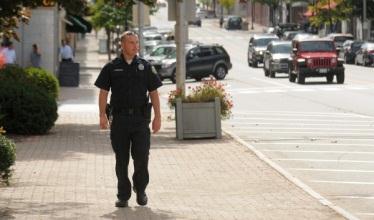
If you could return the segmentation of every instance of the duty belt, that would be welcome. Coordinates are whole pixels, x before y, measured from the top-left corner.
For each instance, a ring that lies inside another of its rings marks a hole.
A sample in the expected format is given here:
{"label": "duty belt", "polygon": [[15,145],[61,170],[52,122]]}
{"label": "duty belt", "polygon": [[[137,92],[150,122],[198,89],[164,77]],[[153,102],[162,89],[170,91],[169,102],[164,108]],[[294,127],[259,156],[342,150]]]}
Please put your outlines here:
{"label": "duty belt", "polygon": [[113,114],[124,115],[136,115],[141,116],[139,115],[144,115],[144,107],[138,107],[134,108],[125,108],[113,109]]}

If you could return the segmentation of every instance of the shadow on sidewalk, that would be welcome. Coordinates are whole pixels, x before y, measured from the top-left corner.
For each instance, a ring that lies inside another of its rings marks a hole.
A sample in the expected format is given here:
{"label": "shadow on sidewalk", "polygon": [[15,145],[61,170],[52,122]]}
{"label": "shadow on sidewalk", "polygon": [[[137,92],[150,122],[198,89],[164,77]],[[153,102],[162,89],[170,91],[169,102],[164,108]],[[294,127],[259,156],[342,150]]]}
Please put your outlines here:
{"label": "shadow on sidewalk", "polygon": [[151,208],[147,207],[135,207],[131,208],[124,208],[118,209],[115,211],[101,216],[102,218],[111,219],[125,219],[142,220],[147,219],[156,220],[161,219],[159,220],[177,219],[177,216],[173,215],[173,213],[156,209],[158,210],[152,210]]}

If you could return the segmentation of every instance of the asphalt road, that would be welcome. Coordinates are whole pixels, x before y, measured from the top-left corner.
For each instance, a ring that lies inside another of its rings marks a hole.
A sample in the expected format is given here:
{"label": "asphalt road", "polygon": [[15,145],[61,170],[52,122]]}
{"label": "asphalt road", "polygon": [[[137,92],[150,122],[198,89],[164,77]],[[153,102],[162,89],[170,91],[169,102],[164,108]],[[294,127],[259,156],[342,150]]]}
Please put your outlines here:
{"label": "asphalt road", "polygon": [[[346,80],[344,84],[327,84],[325,78],[307,78],[305,86],[289,82],[286,74],[278,74],[275,79],[265,77],[261,65],[257,68],[249,67],[247,63],[247,50],[250,33],[246,31],[227,31],[218,27],[218,20],[203,20],[202,28],[190,26],[189,31],[190,38],[204,43],[217,43],[223,45],[230,55],[233,66],[224,82],[228,91],[233,97],[234,102],[233,117],[223,122],[224,129],[234,133],[263,153],[272,160],[326,198],[361,219],[374,219],[374,67],[366,67],[350,65],[345,65]],[[165,22],[167,12],[163,9],[152,18],[152,25],[160,26],[171,26],[172,22]],[[165,81],[164,91],[174,89],[174,85]],[[188,80],[187,86],[193,86],[198,83]]]}

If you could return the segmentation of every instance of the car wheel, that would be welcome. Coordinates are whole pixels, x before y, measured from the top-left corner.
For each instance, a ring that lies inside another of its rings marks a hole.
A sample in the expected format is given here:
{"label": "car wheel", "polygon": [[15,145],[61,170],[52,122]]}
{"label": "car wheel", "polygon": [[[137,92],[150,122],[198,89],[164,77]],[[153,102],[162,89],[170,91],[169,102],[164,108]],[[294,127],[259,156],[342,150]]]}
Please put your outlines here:
{"label": "car wheel", "polygon": [[251,61],[250,60],[248,56],[247,58],[248,66],[251,67],[252,65]]}
{"label": "car wheel", "polygon": [[290,66],[289,71],[289,81],[291,82],[295,82],[296,80],[296,75],[292,73],[292,70]]}
{"label": "car wheel", "polygon": [[344,72],[341,72],[336,75],[338,85],[339,84],[343,84],[345,79],[345,75]]}
{"label": "car wheel", "polygon": [[365,66],[369,66],[369,62],[367,58],[363,58],[363,65]]}
{"label": "car wheel", "polygon": [[275,72],[272,70],[271,65],[270,63],[269,65],[269,74],[271,78],[275,78]]}
{"label": "car wheel", "polygon": [[258,62],[256,60],[252,60],[252,66],[256,68],[258,67]]}
{"label": "car wheel", "polygon": [[298,84],[305,84],[305,74],[301,72],[300,71],[297,75]]}
{"label": "car wheel", "polygon": [[268,70],[264,67],[263,70],[264,70],[264,74],[267,78],[269,75],[269,74]]}
{"label": "car wheel", "polygon": [[170,79],[174,85],[176,82],[176,70],[174,70]]}
{"label": "car wheel", "polygon": [[328,74],[326,77],[327,83],[331,84],[333,81],[333,79],[334,75],[332,74]]}
{"label": "car wheel", "polygon": [[227,73],[227,69],[224,65],[221,65],[217,66],[214,72],[214,76],[217,80],[221,80],[224,79]]}

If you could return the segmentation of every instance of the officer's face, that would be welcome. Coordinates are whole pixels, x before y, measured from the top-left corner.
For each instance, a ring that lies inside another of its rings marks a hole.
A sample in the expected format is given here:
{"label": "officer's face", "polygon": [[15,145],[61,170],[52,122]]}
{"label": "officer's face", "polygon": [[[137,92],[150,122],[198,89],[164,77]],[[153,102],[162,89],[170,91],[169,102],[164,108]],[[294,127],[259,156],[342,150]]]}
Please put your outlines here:
{"label": "officer's face", "polygon": [[134,57],[138,52],[139,48],[139,41],[137,36],[135,35],[128,35],[124,37],[122,41],[122,49],[125,55],[126,56],[130,57]]}

